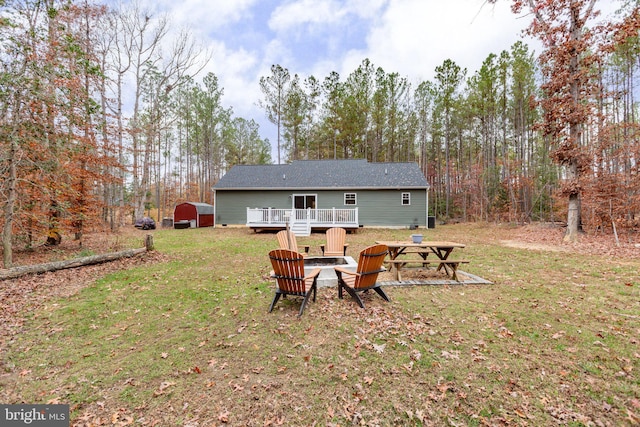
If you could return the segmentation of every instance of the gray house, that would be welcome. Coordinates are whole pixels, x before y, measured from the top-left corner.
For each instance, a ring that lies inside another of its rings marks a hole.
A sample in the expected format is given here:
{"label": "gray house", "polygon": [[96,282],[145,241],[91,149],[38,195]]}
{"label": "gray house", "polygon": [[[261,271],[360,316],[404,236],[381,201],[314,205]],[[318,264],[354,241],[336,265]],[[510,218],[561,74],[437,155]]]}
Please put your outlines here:
{"label": "gray house", "polygon": [[428,222],[428,184],[417,163],[369,163],[366,159],[356,160],[331,160],[297,161],[282,165],[236,165],[213,187],[214,193],[215,225],[234,225],[243,224],[255,230],[291,228],[297,235],[307,235],[313,230],[323,230],[333,227],[341,227],[352,230],[368,226],[405,227],[426,227]]}

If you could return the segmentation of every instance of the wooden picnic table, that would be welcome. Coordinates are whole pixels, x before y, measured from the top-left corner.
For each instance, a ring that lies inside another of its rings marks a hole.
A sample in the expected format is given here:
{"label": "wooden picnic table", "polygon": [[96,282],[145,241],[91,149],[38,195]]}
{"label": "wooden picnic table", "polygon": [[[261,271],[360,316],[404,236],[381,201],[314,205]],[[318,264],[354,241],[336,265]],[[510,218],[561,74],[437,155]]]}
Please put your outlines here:
{"label": "wooden picnic table", "polygon": [[[457,248],[465,248],[464,244],[454,242],[442,241],[424,241],[420,243],[415,243],[412,241],[376,241],[377,244],[382,244],[387,246],[389,251],[389,259],[385,261],[390,267],[394,274],[396,280],[401,280],[401,274],[400,272],[405,265],[411,262],[419,262],[425,267],[432,263],[438,263],[437,271],[444,270],[453,280],[457,280],[457,269],[459,264],[469,262],[465,260],[458,260],[448,259],[453,250]],[[422,260],[411,260],[402,255],[418,254]],[[438,258],[432,262],[428,259],[428,254],[433,254]]]}

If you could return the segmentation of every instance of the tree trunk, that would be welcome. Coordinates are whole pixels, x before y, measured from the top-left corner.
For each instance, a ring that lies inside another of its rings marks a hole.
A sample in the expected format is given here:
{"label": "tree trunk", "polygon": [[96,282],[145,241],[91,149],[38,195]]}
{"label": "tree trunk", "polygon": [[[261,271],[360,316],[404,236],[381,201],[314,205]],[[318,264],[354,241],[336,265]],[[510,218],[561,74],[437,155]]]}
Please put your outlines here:
{"label": "tree trunk", "polygon": [[12,238],[13,218],[14,208],[16,197],[17,168],[16,165],[16,146],[17,144],[13,136],[11,138],[10,149],[8,161],[9,163],[9,176],[7,180],[6,190],[7,192],[7,200],[4,207],[4,222],[2,234],[3,258],[3,262],[4,268],[10,268],[12,265]]}
{"label": "tree trunk", "polygon": [[0,280],[10,279],[29,274],[37,274],[65,269],[78,267],[106,262],[116,260],[121,258],[132,257],[147,252],[148,248],[153,248],[152,239],[146,243],[146,248],[131,249],[112,253],[91,256],[67,260],[34,265],[20,266],[4,270],[0,270]]}
{"label": "tree trunk", "polygon": [[[572,117],[569,124],[569,139],[572,145],[576,150],[580,150],[583,134],[582,134],[584,118],[577,119],[573,116],[579,116],[580,104],[581,99],[580,94],[581,86],[579,78],[580,69],[579,54],[578,50],[572,50],[569,65],[570,80],[569,84],[571,99],[569,107]],[[568,210],[567,217],[567,228],[564,240],[571,242],[577,241],[580,223],[580,198],[579,173],[578,163],[579,159],[577,153],[572,153],[568,166],[568,180],[570,184],[570,189]],[[578,8],[571,8],[570,41],[577,41],[581,39],[581,31],[582,27],[579,23],[580,20]]]}
{"label": "tree trunk", "polygon": [[569,202],[567,220],[567,229],[563,240],[567,242],[574,242],[578,240],[579,220],[579,194],[571,194],[569,197]]}
{"label": "tree trunk", "polygon": [[580,194],[577,188],[578,174],[578,170],[576,161],[572,161],[569,166],[568,175],[568,181],[573,184],[571,186],[572,189],[569,195],[569,200],[567,218],[567,229],[563,240],[566,242],[574,242],[578,240],[579,227],[580,223]]}

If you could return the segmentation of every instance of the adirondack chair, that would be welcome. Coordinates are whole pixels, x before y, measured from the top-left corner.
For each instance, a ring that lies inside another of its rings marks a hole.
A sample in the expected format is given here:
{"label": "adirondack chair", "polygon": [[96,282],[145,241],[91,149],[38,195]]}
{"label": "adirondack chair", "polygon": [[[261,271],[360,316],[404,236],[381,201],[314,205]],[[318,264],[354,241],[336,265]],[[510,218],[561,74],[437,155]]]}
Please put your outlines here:
{"label": "adirondack chair", "polygon": [[343,288],[357,301],[361,308],[365,307],[357,293],[373,289],[385,300],[390,300],[377,282],[378,273],[385,271],[382,265],[388,250],[387,245],[373,245],[360,252],[356,272],[353,272],[339,266],[334,267],[338,280],[338,294],[339,298],[343,298]]}
{"label": "adirondack chair", "polygon": [[317,283],[317,278],[321,271],[321,268],[316,268],[309,274],[305,276],[304,269],[304,259],[302,255],[296,252],[286,249],[277,249],[269,252],[269,257],[273,268],[272,277],[276,279],[277,286],[274,297],[269,310],[270,313],[281,296],[287,297],[287,295],[302,296],[303,298],[298,317],[302,315],[310,295],[313,294],[314,303],[316,299]]}
{"label": "adirondack chair", "polygon": [[309,245],[303,245],[304,252],[299,252],[298,248],[296,236],[291,230],[282,230],[276,234],[280,249],[288,249],[302,254],[302,256],[307,256],[309,251]]}
{"label": "adirondack chair", "polygon": [[321,245],[321,249],[323,256],[346,256],[346,253],[348,245],[346,242],[346,229],[335,227],[337,228],[331,228],[326,231],[326,238],[327,242],[326,245]]}

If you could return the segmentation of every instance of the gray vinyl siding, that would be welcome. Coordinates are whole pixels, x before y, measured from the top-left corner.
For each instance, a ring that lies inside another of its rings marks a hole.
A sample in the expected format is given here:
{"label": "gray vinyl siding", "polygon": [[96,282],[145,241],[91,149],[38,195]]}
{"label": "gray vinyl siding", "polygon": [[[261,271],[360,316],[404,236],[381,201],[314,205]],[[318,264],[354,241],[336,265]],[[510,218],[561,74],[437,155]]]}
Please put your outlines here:
{"label": "gray vinyl siding", "polygon": [[216,204],[215,208],[216,214],[216,224],[242,225],[246,224],[247,216],[247,208],[265,208],[269,207],[283,209],[290,209],[292,205],[290,197],[292,191],[217,191],[216,196]]}
{"label": "gray vinyl siding", "polygon": [[[358,207],[360,225],[367,226],[407,226],[415,224],[422,227],[426,227],[427,216],[426,207],[427,189],[411,190],[399,190],[325,190],[321,191],[309,190],[300,191],[296,190],[250,191],[218,190],[216,194],[216,224],[228,224],[233,225],[246,223],[246,208],[263,208],[268,207],[286,209],[292,208],[292,200],[290,196],[294,194],[317,194],[317,208],[321,209]],[[355,193],[357,197],[357,205],[344,205],[344,193]],[[405,192],[410,193],[411,205],[402,205],[402,196]]]}
{"label": "gray vinyl siding", "polygon": [[[426,190],[374,190],[372,191],[357,191],[358,196],[359,217],[360,223],[366,226],[408,226],[414,224],[421,226],[426,226],[426,199],[427,195]],[[410,193],[411,205],[402,205],[402,193]]]}

